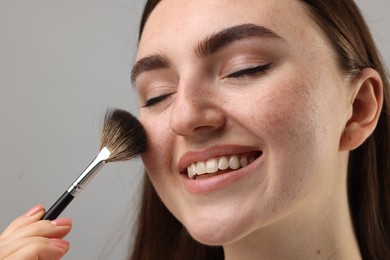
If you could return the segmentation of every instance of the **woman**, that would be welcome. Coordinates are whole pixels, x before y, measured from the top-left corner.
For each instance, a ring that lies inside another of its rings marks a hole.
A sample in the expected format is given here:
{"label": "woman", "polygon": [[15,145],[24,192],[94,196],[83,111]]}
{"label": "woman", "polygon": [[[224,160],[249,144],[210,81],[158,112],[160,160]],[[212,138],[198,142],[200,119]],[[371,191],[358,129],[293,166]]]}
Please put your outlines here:
{"label": "woman", "polygon": [[[358,10],[353,1],[262,1],[185,1],[165,0],[161,1],[148,1],[141,25],[139,46],[133,77],[142,105],[140,117],[149,134],[150,152],[143,158],[148,175],[145,179],[143,206],[139,219],[138,233],[132,259],[158,259],[160,255],[170,259],[222,259],[224,253],[226,259],[360,259],[385,259],[390,257],[389,244],[389,173],[389,85],[371,38]],[[206,175],[201,174],[208,170],[225,169],[224,159],[233,160],[230,169]],[[236,164],[241,158],[242,162],[240,169]],[[203,164],[210,165],[206,171]]]}
{"label": "woman", "polygon": [[[142,157],[145,167],[144,192],[131,259],[385,259],[389,257],[390,174],[389,83],[373,42],[357,8],[352,1],[303,1],[291,0],[255,1],[166,0],[148,2],[141,22],[139,48],[132,74],[141,105],[140,118],[148,134],[150,151]],[[16,257],[42,255],[36,259],[57,259],[66,252],[68,245],[61,238],[70,231],[71,221],[64,218],[53,222],[37,221],[43,213],[43,207],[38,206],[14,222],[1,236],[0,251]]]}

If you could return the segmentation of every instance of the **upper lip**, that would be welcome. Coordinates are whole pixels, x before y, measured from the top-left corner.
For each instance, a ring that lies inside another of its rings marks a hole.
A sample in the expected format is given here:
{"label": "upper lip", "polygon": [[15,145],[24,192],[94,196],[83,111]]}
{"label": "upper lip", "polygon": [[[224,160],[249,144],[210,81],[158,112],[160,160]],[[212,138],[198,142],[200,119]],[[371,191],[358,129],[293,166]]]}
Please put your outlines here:
{"label": "upper lip", "polygon": [[203,150],[195,151],[190,151],[183,154],[180,158],[178,164],[179,173],[183,173],[187,171],[187,167],[191,164],[195,162],[201,161],[205,161],[209,159],[218,157],[222,156],[239,154],[243,153],[252,152],[260,152],[261,150],[255,148],[250,146],[236,145],[217,145]]}

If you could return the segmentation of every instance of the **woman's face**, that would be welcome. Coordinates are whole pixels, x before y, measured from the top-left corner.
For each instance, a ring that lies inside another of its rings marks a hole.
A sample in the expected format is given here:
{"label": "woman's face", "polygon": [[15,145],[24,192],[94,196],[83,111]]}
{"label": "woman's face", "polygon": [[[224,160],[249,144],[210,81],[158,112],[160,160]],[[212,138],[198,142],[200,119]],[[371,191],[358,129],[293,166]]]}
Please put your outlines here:
{"label": "woman's face", "polygon": [[307,11],[299,1],[291,0],[196,0],[163,0],[152,13],[144,29],[136,59],[133,75],[141,104],[140,118],[148,134],[150,145],[149,152],[142,157],[148,174],[159,195],[168,208],[183,224],[195,239],[207,244],[223,244],[233,242],[273,224],[293,217],[307,221],[317,214],[327,214],[326,204],[340,195],[339,189],[344,191],[347,155],[339,150],[339,143],[343,128],[349,116],[348,104],[347,81],[339,71],[335,61],[335,55],[322,32],[310,18]]}

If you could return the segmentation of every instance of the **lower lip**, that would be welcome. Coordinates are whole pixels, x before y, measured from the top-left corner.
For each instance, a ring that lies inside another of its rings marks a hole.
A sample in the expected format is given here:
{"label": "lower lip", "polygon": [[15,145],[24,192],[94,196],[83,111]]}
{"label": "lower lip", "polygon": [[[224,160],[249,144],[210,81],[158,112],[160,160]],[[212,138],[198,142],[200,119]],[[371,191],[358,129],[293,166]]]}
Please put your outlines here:
{"label": "lower lip", "polygon": [[188,192],[196,194],[209,193],[215,191],[220,190],[229,186],[238,181],[242,178],[246,176],[253,171],[260,162],[263,156],[263,154],[250,164],[245,167],[225,173],[217,175],[202,179],[191,179],[185,174],[180,174],[183,185]]}

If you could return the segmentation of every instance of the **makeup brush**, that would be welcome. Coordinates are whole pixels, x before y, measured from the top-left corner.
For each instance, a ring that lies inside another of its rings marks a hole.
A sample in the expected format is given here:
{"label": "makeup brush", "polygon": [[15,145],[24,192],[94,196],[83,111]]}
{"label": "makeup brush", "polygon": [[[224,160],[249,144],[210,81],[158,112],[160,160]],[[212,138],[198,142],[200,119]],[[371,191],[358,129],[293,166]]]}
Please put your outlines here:
{"label": "makeup brush", "polygon": [[145,130],[139,121],[132,115],[126,111],[118,109],[107,109],[105,116],[101,134],[100,147],[100,151],[96,157],[91,163],[68,189],[53,205],[42,218],[46,220],[53,220],[57,218],[68,205],[82,190],[107,162],[125,161],[131,159],[145,152],[147,148],[147,140]]}

